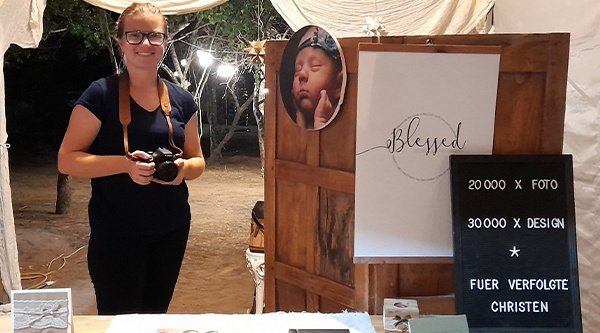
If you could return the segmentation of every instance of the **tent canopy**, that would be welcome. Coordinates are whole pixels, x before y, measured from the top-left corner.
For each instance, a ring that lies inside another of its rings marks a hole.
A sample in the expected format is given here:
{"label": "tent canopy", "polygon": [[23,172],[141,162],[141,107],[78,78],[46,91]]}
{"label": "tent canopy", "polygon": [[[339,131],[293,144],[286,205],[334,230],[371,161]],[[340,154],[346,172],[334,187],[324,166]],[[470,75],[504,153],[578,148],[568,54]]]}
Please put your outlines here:
{"label": "tent canopy", "polygon": [[[448,0],[444,1],[434,0],[380,0],[376,1],[368,0],[343,0],[333,1],[311,0],[270,0],[274,7],[295,32],[305,25],[320,25],[338,37],[366,36],[368,28],[367,16],[382,24],[386,35],[404,35],[457,34],[472,32],[491,10],[495,0]],[[226,2],[228,0],[137,0],[150,2],[157,5],[165,15],[185,14],[210,9]],[[134,1],[130,0],[83,0],[93,5],[114,12],[120,13]]]}
{"label": "tent canopy", "polygon": [[311,0],[271,0],[272,4],[295,32],[305,25],[317,25],[325,28],[339,38],[365,36],[366,32],[367,18],[377,19],[383,26],[387,35],[420,35],[457,34],[472,33],[476,28],[478,23],[482,22],[493,7],[495,0],[447,0],[443,1],[435,0],[343,0],[333,1]]}
{"label": "tent canopy", "polygon": [[[210,9],[218,5],[225,3],[228,0],[143,0],[147,2],[150,2],[158,6],[163,14],[168,15],[184,14],[193,12],[197,12]],[[115,12],[120,13],[134,1],[128,0],[83,0],[95,6]],[[142,0],[137,1],[142,2]]]}

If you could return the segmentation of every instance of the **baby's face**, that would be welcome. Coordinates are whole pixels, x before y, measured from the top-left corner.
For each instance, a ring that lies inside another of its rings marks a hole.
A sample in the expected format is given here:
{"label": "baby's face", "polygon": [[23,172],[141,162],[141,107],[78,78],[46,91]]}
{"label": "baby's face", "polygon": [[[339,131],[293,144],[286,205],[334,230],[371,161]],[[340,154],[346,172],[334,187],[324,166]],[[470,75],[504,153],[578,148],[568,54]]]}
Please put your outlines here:
{"label": "baby's face", "polygon": [[303,112],[306,116],[312,117],[319,101],[321,91],[326,90],[330,99],[335,98],[334,93],[337,88],[337,74],[332,59],[321,49],[317,47],[305,47],[297,54],[295,64],[295,72],[292,90],[295,103],[299,110]]}

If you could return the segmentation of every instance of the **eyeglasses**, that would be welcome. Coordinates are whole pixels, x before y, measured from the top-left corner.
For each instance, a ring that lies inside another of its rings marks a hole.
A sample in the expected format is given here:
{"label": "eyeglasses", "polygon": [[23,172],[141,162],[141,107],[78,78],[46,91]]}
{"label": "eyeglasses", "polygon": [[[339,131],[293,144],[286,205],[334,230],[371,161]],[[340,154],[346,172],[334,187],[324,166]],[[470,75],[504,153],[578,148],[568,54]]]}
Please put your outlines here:
{"label": "eyeglasses", "polygon": [[167,36],[161,32],[153,32],[145,33],[138,31],[131,31],[129,32],[125,32],[125,38],[128,43],[132,45],[138,45],[142,43],[145,37],[151,45],[158,46],[163,44]]}

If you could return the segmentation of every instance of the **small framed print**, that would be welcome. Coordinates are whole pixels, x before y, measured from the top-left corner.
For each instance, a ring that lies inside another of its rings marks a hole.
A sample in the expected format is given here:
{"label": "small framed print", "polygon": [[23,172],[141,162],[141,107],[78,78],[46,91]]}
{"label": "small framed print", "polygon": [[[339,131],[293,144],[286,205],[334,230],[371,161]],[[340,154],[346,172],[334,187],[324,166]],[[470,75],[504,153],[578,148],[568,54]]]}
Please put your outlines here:
{"label": "small framed print", "polygon": [[72,333],[72,322],[73,324],[71,288],[58,288],[56,289],[20,290],[11,292],[12,310],[13,333],[43,333],[47,332],[58,333]]}

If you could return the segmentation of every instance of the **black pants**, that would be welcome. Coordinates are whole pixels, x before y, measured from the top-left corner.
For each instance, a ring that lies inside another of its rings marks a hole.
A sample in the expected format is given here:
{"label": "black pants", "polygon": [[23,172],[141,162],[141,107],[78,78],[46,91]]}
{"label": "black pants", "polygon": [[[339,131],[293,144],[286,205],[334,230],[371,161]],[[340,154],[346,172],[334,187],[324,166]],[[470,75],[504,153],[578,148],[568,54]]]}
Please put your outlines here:
{"label": "black pants", "polygon": [[142,239],[121,239],[104,235],[90,235],[88,254],[88,268],[95,291],[98,315],[112,315],[134,313],[166,313],[173,294],[183,258],[189,233],[189,225],[164,235]]}

